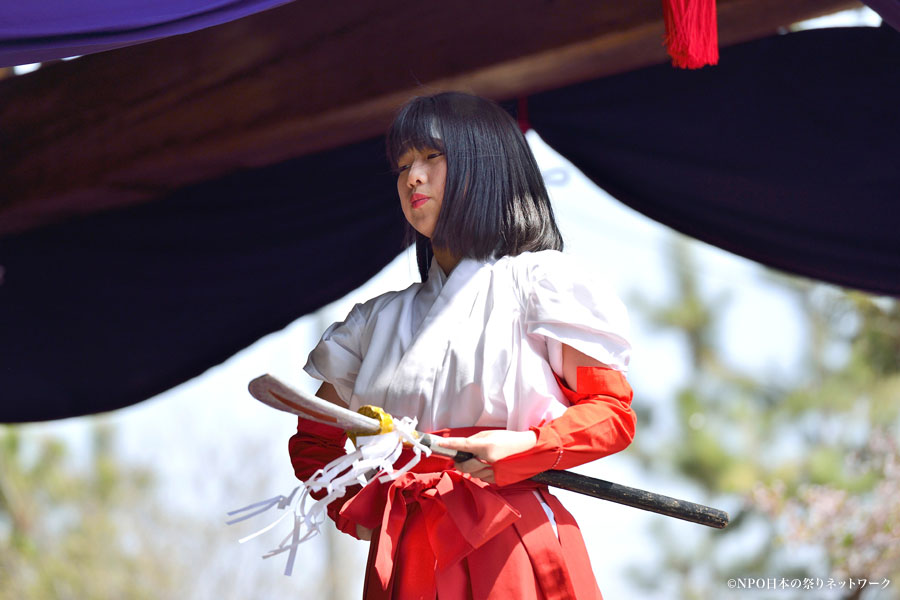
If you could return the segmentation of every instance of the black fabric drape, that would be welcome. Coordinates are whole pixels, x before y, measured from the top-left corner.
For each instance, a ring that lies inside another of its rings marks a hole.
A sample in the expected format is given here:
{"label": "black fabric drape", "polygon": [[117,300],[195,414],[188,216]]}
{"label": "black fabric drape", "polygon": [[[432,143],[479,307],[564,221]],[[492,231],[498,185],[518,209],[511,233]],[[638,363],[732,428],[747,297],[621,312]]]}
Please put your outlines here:
{"label": "black fabric drape", "polygon": [[773,37],[723,49],[719,66],[695,71],[681,71],[662,65],[529,97],[530,123],[545,141],[616,198],[648,216],[693,237],[782,270],[854,288],[900,296],[900,50],[900,32],[884,27],[814,30]]}
{"label": "black fabric drape", "polygon": [[[186,189],[160,202],[98,214],[0,240],[0,422],[59,418],[108,410],[138,402],[195,376],[258,339],[355,288],[402,250],[403,222],[380,140],[371,141]],[[529,119],[544,139],[616,197],[651,217],[688,234],[780,269],[862,289],[900,296],[900,171],[897,167],[899,33],[886,27],[878,29],[816,30],[772,38],[724,49],[719,67],[687,72],[663,65],[535,96],[529,99]]]}
{"label": "black fabric drape", "polygon": [[864,4],[876,12],[882,17],[883,21],[897,30],[900,30],[900,0],[864,0]]}
{"label": "black fabric drape", "polygon": [[5,268],[0,293],[0,422],[53,419],[110,410],[141,401],[180,383],[221,362],[259,338],[324,305],[365,282],[402,250],[404,232],[394,184],[380,139],[187,189],[157,203],[99,214],[13,237],[0,238],[0,264]]}

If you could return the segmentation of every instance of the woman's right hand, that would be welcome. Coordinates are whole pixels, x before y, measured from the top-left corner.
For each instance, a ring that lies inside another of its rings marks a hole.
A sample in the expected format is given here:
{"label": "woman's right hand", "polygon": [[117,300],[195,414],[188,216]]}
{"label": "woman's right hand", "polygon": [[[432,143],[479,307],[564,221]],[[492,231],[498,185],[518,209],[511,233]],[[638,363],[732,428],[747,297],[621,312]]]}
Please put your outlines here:
{"label": "woman's right hand", "polygon": [[494,483],[493,463],[509,456],[530,450],[536,445],[537,439],[536,434],[532,431],[489,430],[480,432],[466,438],[440,438],[439,443],[444,448],[472,453],[474,458],[454,465],[456,469],[462,472],[467,473],[488,483]]}

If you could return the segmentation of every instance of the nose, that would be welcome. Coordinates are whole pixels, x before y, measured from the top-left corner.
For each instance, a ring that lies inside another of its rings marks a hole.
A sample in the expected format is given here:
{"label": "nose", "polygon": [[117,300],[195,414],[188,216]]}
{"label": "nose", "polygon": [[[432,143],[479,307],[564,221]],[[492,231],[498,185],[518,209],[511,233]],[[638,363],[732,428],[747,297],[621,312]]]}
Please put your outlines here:
{"label": "nose", "polygon": [[411,189],[426,182],[427,180],[427,174],[420,161],[416,160],[410,167],[407,172],[407,184]]}

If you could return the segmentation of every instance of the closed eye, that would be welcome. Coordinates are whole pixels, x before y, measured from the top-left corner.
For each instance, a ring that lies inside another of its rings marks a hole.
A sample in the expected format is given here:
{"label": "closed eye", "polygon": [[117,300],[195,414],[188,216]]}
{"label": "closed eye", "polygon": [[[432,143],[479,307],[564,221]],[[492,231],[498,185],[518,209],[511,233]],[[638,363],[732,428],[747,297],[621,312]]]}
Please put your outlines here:
{"label": "closed eye", "polygon": [[443,155],[443,153],[441,152],[436,152],[434,153],[428,154],[427,157],[429,160],[432,159],[437,158]]}

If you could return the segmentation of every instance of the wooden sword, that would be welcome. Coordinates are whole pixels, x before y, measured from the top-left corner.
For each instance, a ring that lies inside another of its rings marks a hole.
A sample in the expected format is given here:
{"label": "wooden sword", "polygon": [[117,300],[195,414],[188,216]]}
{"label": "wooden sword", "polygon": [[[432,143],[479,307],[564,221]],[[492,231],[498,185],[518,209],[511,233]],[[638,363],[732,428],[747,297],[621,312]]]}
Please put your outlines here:
{"label": "wooden sword", "polygon": [[[549,470],[533,476],[530,480],[550,486],[719,529],[726,527],[730,517],[725,511],[647,491],[567,471]],[[355,412],[312,395],[295,390],[271,375],[265,374],[251,381],[248,387],[252,396],[270,407],[314,421],[338,427],[350,433],[365,435],[381,433],[381,426],[378,420]],[[474,457],[471,453],[459,452],[440,446],[440,437],[417,432],[418,440],[434,453],[461,462]]]}

